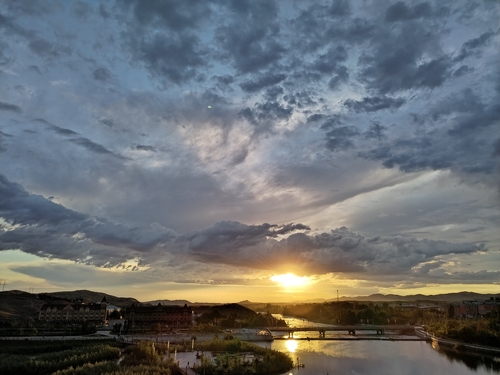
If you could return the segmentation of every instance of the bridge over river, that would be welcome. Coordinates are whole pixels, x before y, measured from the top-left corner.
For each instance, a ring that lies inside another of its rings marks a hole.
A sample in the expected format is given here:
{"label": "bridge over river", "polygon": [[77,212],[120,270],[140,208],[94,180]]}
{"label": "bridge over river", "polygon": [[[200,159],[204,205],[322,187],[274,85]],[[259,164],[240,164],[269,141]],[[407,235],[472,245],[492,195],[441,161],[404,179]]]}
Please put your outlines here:
{"label": "bridge over river", "polygon": [[346,332],[349,334],[355,335],[357,331],[375,331],[379,335],[385,334],[385,331],[396,331],[414,334],[415,328],[410,325],[335,325],[329,326],[324,325],[320,326],[291,327],[267,327],[266,329],[273,332],[279,332],[288,333],[289,337],[292,338],[295,332],[318,332],[321,339],[324,338],[327,332],[337,331],[338,332]]}

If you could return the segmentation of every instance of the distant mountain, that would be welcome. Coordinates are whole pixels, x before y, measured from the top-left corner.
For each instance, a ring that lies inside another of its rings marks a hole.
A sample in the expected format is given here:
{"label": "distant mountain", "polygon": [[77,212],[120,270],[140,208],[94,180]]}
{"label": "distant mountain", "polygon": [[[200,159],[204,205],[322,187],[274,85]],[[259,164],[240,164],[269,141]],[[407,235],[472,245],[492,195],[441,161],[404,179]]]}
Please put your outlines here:
{"label": "distant mountain", "polygon": [[[108,303],[122,308],[140,302],[134,298],[118,297],[104,293],[85,290],[32,294],[21,291],[14,290],[0,292],[0,320],[27,322],[31,319],[37,319],[40,307],[45,303],[66,303],[80,299],[86,303],[99,302],[105,297]],[[192,303],[186,300],[157,300],[146,302],[150,304],[177,305],[186,305],[194,307],[196,312],[205,312],[211,309],[225,315],[249,316],[255,311],[265,311],[268,304],[277,305],[335,302],[336,298],[327,300],[319,299],[277,303],[269,302],[253,302],[246,300],[239,303],[220,305],[213,303]],[[492,298],[500,298],[500,294],[483,294],[464,291],[465,292],[430,295],[424,295],[420,294],[404,296],[393,294],[374,294],[367,296],[347,297],[343,296],[338,300],[345,301],[376,302],[409,302],[413,301],[446,302],[455,302],[465,300],[486,300]]]}
{"label": "distant mountain", "polygon": [[92,303],[101,302],[104,296],[109,304],[117,306],[121,308],[129,306],[133,303],[139,303],[139,301],[133,298],[125,297],[118,297],[104,293],[100,292],[96,292],[87,290],[78,290],[76,291],[67,291],[47,293],[40,293],[38,298],[42,298],[42,296],[57,298],[67,301],[74,301],[80,299],[87,303]]}
{"label": "distant mountain", "polygon": [[182,306],[186,304],[189,306],[193,304],[189,301],[185,300],[155,300],[153,301],[143,302],[142,304],[158,305],[158,303],[159,303],[163,305],[180,305]]}
{"label": "distant mountain", "polygon": [[[343,296],[339,298],[339,301],[381,302],[402,302],[419,301],[442,302],[457,302],[465,300],[486,300],[492,298],[500,298],[500,293],[496,294],[483,294],[472,292],[463,291],[463,292],[432,295],[427,295],[419,294],[403,296],[395,294],[381,294],[379,293],[366,296],[359,296],[351,297]],[[240,302],[241,305],[256,310],[263,309],[267,304],[276,305],[306,304],[311,303],[318,303],[333,302],[337,301],[337,298],[333,298],[329,299],[313,299],[296,301],[282,302],[252,302],[248,300]]]}
{"label": "distant mountain", "polygon": [[216,312],[222,316],[232,316],[238,318],[248,318],[256,315],[255,311],[239,304],[235,303],[230,304],[216,305],[209,308],[208,310],[211,314],[215,314]]}
{"label": "distant mountain", "polygon": [[44,302],[38,299],[37,295],[15,290],[11,291],[6,291],[0,292],[0,320],[16,321],[23,322],[33,319],[37,319],[40,308]]}
{"label": "distant mountain", "polygon": [[32,319],[37,319],[40,308],[44,303],[57,304],[65,304],[80,299],[86,303],[101,302],[104,296],[108,303],[122,308],[138,302],[135,298],[129,298],[117,297],[109,294],[84,290],[60,292],[33,294],[21,291],[13,290],[0,292],[0,320],[4,320],[26,322]]}
{"label": "distant mountain", "polygon": [[[432,295],[426,295],[420,294],[403,296],[394,294],[373,294],[368,296],[346,297],[345,296],[338,298],[342,301],[360,301],[383,302],[406,301],[421,301],[444,302],[456,302],[466,300],[483,300],[500,297],[500,293],[496,294],[483,294],[472,292],[463,291],[463,292]],[[329,302],[333,302],[337,299],[330,299]]]}

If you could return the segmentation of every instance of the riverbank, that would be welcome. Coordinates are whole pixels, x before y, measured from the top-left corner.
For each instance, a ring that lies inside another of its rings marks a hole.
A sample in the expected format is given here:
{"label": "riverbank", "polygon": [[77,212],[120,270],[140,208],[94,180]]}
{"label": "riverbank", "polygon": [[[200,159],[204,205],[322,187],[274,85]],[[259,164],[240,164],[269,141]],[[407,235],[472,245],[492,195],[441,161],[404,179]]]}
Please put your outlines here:
{"label": "riverbank", "polygon": [[345,337],[347,336],[317,338],[301,337],[288,338],[286,337],[274,337],[274,340],[289,340],[312,341],[359,341],[366,340],[377,341],[375,340],[382,341],[426,341],[419,337],[407,337],[389,336],[385,336],[375,335],[373,336],[351,336]]}
{"label": "riverbank", "polygon": [[458,351],[470,351],[490,354],[495,356],[500,357],[500,348],[491,347],[482,345],[466,343],[461,342],[437,337],[423,330],[419,329],[415,329],[415,334],[424,340],[431,343],[433,346],[440,346],[454,349]]}

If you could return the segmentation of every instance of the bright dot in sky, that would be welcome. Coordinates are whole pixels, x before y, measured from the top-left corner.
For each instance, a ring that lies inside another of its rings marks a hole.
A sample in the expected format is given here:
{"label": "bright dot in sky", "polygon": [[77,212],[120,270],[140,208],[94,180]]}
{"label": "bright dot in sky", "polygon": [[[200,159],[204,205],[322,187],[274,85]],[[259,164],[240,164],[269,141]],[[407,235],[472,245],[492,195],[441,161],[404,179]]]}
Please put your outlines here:
{"label": "bright dot in sky", "polygon": [[206,107],[209,109],[213,108],[209,105],[209,106]]}
{"label": "bright dot in sky", "polygon": [[288,274],[275,275],[270,278],[273,281],[281,284],[286,288],[300,287],[303,286],[310,284],[311,282],[309,278],[305,276],[300,277],[295,275],[292,273],[286,273]]}

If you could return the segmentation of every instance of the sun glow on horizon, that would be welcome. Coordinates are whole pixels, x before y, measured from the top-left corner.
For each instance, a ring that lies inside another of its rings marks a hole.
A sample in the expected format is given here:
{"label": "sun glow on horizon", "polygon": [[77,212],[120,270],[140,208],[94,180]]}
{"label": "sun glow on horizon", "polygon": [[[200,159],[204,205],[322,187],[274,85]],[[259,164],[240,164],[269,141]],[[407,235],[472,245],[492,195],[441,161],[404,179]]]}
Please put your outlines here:
{"label": "sun glow on horizon", "polygon": [[309,277],[305,276],[300,276],[302,277],[297,276],[292,273],[288,273],[286,274],[275,275],[270,278],[271,281],[281,284],[284,288],[292,288],[303,287],[308,285],[312,283],[312,281]]}

